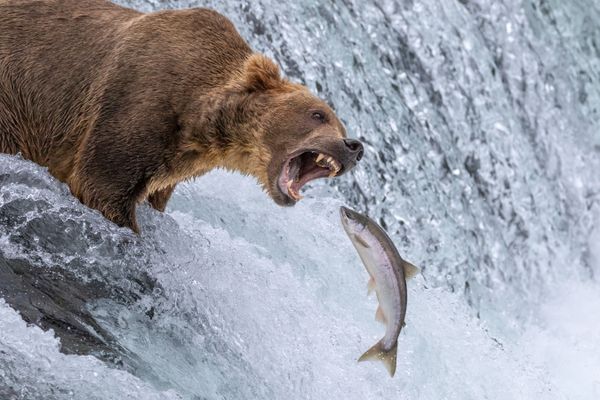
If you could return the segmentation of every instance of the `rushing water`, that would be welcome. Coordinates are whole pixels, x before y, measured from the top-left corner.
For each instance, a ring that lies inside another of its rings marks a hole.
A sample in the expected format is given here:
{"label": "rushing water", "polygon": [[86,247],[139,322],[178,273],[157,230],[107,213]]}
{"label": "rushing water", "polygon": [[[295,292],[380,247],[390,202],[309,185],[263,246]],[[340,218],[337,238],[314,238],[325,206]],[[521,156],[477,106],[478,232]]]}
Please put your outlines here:
{"label": "rushing water", "polygon": [[[367,153],[359,168],[331,187],[319,182],[307,190],[308,198],[292,209],[277,208],[250,179],[218,172],[179,187],[164,215],[143,206],[139,212],[142,237],[118,228],[78,202],[42,168],[16,157],[0,156],[0,336],[0,399],[439,399],[596,399],[600,394],[600,292],[595,277],[600,269],[600,8],[593,0],[487,1],[291,1],[207,1],[122,1],[143,11],[205,5],[229,16],[252,46],[277,60],[288,77],[308,85],[332,104],[352,135],[366,142]],[[423,275],[410,282],[407,326],[400,337],[397,376],[391,380],[381,365],[355,362],[384,332],[373,317],[377,302],[366,297],[366,273],[339,225],[337,207],[344,202],[373,215],[390,231],[404,257],[422,267]]]}

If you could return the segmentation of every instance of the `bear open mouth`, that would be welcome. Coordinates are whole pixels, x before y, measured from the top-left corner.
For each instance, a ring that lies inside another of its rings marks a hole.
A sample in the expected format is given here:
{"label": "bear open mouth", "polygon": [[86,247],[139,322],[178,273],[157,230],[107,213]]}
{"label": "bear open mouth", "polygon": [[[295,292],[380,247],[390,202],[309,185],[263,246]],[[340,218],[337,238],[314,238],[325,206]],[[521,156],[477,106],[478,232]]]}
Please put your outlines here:
{"label": "bear open mouth", "polygon": [[299,193],[302,187],[307,183],[312,180],[323,177],[333,177],[339,174],[343,167],[341,163],[331,156],[319,152],[309,151],[305,151],[299,155],[289,158],[284,164],[278,180],[278,185],[281,192],[295,201],[299,201],[302,197]]}

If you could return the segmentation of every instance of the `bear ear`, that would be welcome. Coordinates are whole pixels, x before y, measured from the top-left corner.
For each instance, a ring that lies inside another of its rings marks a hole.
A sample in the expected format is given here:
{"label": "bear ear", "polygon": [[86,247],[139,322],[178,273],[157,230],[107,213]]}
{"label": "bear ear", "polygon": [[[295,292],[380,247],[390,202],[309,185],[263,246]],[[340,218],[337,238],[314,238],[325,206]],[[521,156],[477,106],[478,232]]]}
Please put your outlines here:
{"label": "bear ear", "polygon": [[243,75],[243,84],[246,90],[252,92],[257,91],[261,91],[275,88],[280,85],[282,80],[280,76],[280,72],[278,66],[271,60],[264,55],[254,53],[246,61],[244,65]]}

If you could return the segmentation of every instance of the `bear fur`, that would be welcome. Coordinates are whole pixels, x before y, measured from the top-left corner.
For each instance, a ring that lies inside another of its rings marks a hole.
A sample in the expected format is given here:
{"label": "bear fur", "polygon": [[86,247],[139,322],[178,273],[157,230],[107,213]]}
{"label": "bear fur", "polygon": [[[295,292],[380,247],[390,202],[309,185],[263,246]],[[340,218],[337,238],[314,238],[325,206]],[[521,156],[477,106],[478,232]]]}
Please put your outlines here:
{"label": "bear fur", "polygon": [[223,168],[254,176],[278,205],[293,205],[299,198],[288,193],[282,180],[282,169],[294,155],[320,151],[337,159],[346,171],[359,159],[357,143],[348,144],[344,128],[330,107],[302,86],[283,79],[276,64],[266,57],[253,52],[228,19],[214,11],[206,9],[172,10],[145,14],[101,0],[62,0],[28,1],[0,0],[0,152],[17,154],[47,167],[50,173],[68,185],[72,193],[85,205],[97,209],[115,223],[138,231],[135,215],[135,206],[146,199],[159,211],[164,209],[177,183],[203,174],[215,168]]}

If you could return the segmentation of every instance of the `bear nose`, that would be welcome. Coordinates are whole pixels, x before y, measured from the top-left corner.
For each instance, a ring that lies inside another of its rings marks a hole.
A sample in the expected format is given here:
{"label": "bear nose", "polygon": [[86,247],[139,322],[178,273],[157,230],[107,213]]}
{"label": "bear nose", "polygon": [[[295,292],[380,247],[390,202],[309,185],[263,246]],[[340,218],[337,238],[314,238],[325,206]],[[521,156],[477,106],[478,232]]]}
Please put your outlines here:
{"label": "bear nose", "polygon": [[344,139],[344,143],[352,155],[356,162],[360,161],[364,153],[364,148],[361,142],[357,140],[353,139]]}

